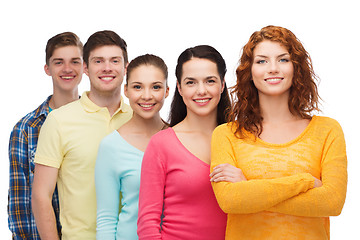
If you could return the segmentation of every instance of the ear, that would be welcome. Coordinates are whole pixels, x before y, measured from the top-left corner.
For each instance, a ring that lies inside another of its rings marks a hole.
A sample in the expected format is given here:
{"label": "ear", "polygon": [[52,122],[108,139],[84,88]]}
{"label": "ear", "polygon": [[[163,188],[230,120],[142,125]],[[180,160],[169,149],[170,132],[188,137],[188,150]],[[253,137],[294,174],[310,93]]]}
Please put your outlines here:
{"label": "ear", "polygon": [[223,93],[225,86],[225,77],[224,80],[223,79],[222,84],[221,93]]}
{"label": "ear", "polygon": [[165,98],[167,98],[169,94],[169,87],[167,85],[166,89]]}
{"label": "ear", "polygon": [[86,63],[84,61],[83,67],[84,71],[83,71],[89,78],[89,73],[88,68]]}
{"label": "ear", "polygon": [[48,65],[46,63],[44,66],[44,70],[47,75],[50,76],[51,76],[51,73]]}
{"label": "ear", "polygon": [[178,82],[177,80],[177,88],[179,92],[179,93],[182,97],[181,87],[179,83]]}
{"label": "ear", "polygon": [[124,86],[124,94],[128,99],[128,86],[126,83]]}

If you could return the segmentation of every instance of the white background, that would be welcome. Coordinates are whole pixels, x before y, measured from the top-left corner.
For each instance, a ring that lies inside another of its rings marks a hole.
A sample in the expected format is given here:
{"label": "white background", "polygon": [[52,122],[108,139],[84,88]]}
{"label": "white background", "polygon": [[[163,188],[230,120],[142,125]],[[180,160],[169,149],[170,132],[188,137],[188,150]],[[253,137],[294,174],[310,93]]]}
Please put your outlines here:
{"label": "white background", "polygon": [[[319,91],[322,98],[322,114],[334,118],[339,121],[343,128],[347,144],[349,180],[347,198],[343,211],[339,217],[331,217],[331,239],[358,239],[358,224],[355,219],[360,214],[358,187],[360,176],[357,172],[360,166],[357,136],[359,136],[359,95],[360,20],[358,16],[359,5],[354,1],[345,0],[341,1],[283,1],[277,0],[239,1],[186,0],[178,1],[109,1],[105,0],[99,1],[64,0],[60,1],[1,1],[0,6],[0,64],[2,75],[0,83],[1,88],[0,161],[0,227],[1,239],[10,239],[10,233],[7,226],[7,199],[9,162],[7,152],[9,135],[15,123],[23,116],[37,107],[52,91],[51,78],[44,73],[43,68],[45,61],[45,46],[48,39],[58,33],[71,30],[79,36],[84,44],[91,34],[100,30],[113,30],[125,39],[128,44],[129,61],[140,54],[152,53],[162,57],[169,67],[169,78],[170,92],[174,92],[175,80],[174,70],[178,55],[186,48],[201,44],[210,44],[221,52],[227,63],[228,72],[225,78],[229,87],[235,83],[235,70],[241,49],[252,33],[267,25],[276,25],[288,28],[301,40],[312,58],[315,71],[320,77]],[[89,89],[88,77],[84,74],[79,93]],[[166,120],[172,93],[161,113]]]}

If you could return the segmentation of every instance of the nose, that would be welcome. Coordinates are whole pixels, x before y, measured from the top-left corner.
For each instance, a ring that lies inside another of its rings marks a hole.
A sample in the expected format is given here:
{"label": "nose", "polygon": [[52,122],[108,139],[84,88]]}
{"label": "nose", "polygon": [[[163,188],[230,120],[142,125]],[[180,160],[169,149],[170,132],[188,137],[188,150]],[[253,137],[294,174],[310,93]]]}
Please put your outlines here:
{"label": "nose", "polygon": [[110,62],[109,61],[105,61],[104,64],[104,71],[106,72],[110,72],[111,70]]}
{"label": "nose", "polygon": [[150,89],[144,89],[142,93],[142,99],[145,100],[149,100],[153,97],[152,96]]}
{"label": "nose", "polygon": [[269,64],[269,72],[272,73],[277,73],[279,72],[279,68],[278,63],[277,61],[271,61]]}
{"label": "nose", "polygon": [[207,91],[205,84],[203,82],[199,82],[197,89],[197,93],[200,95],[205,95]]}
{"label": "nose", "polygon": [[73,70],[70,65],[70,63],[66,63],[65,61],[63,71],[67,73],[71,73]]}

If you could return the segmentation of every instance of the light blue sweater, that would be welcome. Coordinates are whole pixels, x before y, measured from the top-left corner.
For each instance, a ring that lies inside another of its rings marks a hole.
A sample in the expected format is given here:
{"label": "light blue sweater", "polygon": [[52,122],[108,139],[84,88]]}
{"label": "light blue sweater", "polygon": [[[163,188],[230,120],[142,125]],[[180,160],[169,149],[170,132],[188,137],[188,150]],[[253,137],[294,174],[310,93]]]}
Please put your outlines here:
{"label": "light blue sweater", "polygon": [[96,239],[107,239],[105,240],[116,239],[132,240],[138,239],[137,232],[138,201],[139,197],[140,175],[142,159],[144,154],[143,152],[126,142],[116,130],[103,139],[99,147],[95,170],[95,180],[97,204],[97,228]]}

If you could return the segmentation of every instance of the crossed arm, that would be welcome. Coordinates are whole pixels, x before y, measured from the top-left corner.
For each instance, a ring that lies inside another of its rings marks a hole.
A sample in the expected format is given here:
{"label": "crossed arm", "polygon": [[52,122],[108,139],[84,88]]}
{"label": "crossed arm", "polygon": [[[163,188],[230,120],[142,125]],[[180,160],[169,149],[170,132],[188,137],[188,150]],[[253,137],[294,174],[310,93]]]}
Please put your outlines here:
{"label": "crossed arm", "polygon": [[342,209],[345,200],[347,179],[347,166],[345,144],[343,137],[338,135],[329,136],[327,142],[324,147],[324,152],[321,162],[321,181],[308,173],[301,173],[290,176],[271,179],[253,179],[247,180],[240,170],[236,173],[239,175],[235,183],[234,176],[230,178],[222,175],[226,172],[233,171],[228,167],[231,165],[233,169],[236,165],[236,157],[233,152],[230,140],[219,132],[215,134],[217,139],[215,145],[221,144],[222,151],[212,149],[212,167],[213,171],[211,175],[214,181],[212,183],[215,194],[219,204],[225,213],[240,214],[254,213],[262,211],[269,211],[298,216],[317,217],[321,217],[339,215]]}

